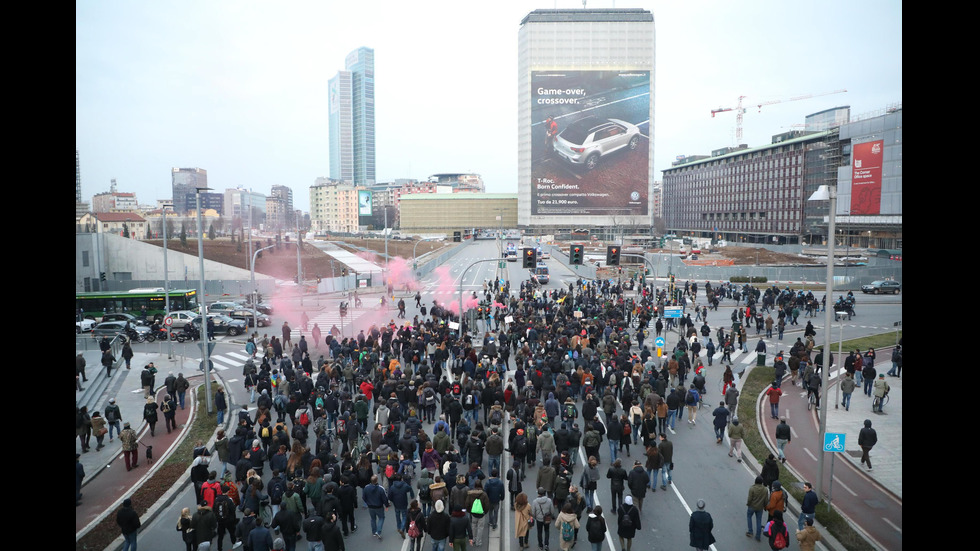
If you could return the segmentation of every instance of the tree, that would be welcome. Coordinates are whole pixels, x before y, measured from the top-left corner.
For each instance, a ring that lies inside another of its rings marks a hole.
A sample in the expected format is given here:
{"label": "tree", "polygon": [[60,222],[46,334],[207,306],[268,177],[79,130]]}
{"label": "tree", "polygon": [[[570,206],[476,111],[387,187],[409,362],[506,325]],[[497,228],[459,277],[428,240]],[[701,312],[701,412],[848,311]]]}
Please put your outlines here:
{"label": "tree", "polygon": [[209,227],[208,232],[208,237],[211,241],[215,239],[215,230],[213,222]]}
{"label": "tree", "polygon": [[128,226],[126,223],[123,223],[123,237],[128,238],[130,237],[130,234]]}
{"label": "tree", "polygon": [[181,224],[181,229],[180,236],[179,236],[182,247],[187,248],[187,233],[186,222]]}

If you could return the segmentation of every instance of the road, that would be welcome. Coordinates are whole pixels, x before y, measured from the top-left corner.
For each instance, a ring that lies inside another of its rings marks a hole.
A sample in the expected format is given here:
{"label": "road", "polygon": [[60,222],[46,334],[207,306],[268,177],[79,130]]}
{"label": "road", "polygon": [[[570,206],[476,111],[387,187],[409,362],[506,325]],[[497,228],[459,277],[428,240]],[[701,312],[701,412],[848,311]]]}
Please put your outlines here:
{"label": "road", "polygon": [[[638,549],[688,549],[687,521],[697,499],[704,499],[715,524],[716,549],[756,548],[755,542],[745,542],[745,496],[755,476],[751,461],[739,463],[727,456],[727,437],[724,444],[716,444],[711,424],[710,407],[705,405],[695,426],[681,420],[667,437],[674,442],[674,484],[647,496],[642,517],[643,529],[635,543]],[[444,266],[419,282],[424,304],[458,302],[461,285],[465,296],[482,290],[484,280],[491,280],[499,274],[497,261],[471,265],[477,260],[497,257],[497,244],[493,241],[480,241],[464,249]],[[894,321],[901,320],[901,301],[894,297],[859,297],[859,318],[843,324],[846,339],[888,330]],[[242,339],[221,337],[212,357],[218,374],[229,388],[229,409],[233,411],[248,401],[241,379],[241,366],[245,356]],[[140,548],[146,550],[172,550],[178,543],[174,526],[182,507],[193,507],[194,500],[189,487],[179,493],[168,507],[141,531]],[[358,548],[363,544],[391,550],[408,546],[394,530],[394,511],[388,511],[383,543],[370,536],[368,516],[363,509],[357,513],[360,529],[346,540],[348,548]],[[365,308],[353,309],[343,321],[348,336],[375,323],[386,323],[395,317],[397,309],[376,307],[377,295],[364,295]],[[308,310],[311,326],[317,322],[325,334],[331,326],[340,322],[338,298],[322,301],[320,310]],[[554,259],[548,262],[552,280],[543,288],[556,289],[579,277]],[[501,549],[507,551],[517,543],[513,533],[513,516],[504,504],[501,517]],[[295,331],[301,332],[298,311],[274,314],[272,327],[259,330],[275,335],[283,321],[288,321]],[[606,510],[607,525],[615,532],[615,522],[611,514],[609,485],[604,481],[599,484],[597,500]],[[517,262],[507,262],[501,273],[517,288],[528,272]],[[789,346],[801,333],[805,322],[787,333],[783,341],[768,340],[770,362],[774,352]],[[734,304],[729,300],[718,311],[709,313],[709,322],[727,324]],[[176,349],[194,361],[200,361],[199,348],[186,343]],[[749,369],[755,362],[755,354],[735,354],[734,363]],[[805,436],[794,436],[794,445],[786,449],[788,453],[803,453]],[[609,464],[608,446],[602,443],[600,471],[605,474]],[[531,469],[523,489],[533,497],[536,469]],[[631,456],[625,459],[624,466],[628,471],[643,446],[631,446]],[[408,320],[419,313],[414,300],[406,296]],[[720,368],[708,369],[708,389],[713,389],[713,377],[720,377]],[[573,482],[578,482],[585,453],[581,450]],[[710,391],[705,404],[711,404],[720,399],[720,392]],[[820,341],[823,317],[813,318]],[[852,498],[844,492],[838,492],[836,505]],[[552,548],[558,549],[558,530],[552,529]],[[610,548],[618,548],[615,534],[610,534]],[[838,461],[835,476],[840,476],[845,468]],[[672,346],[677,336],[668,334],[668,347]],[[790,412],[794,419],[805,419],[805,414]],[[791,463],[803,462],[802,458],[790,458]],[[580,537],[585,543],[584,529]]]}

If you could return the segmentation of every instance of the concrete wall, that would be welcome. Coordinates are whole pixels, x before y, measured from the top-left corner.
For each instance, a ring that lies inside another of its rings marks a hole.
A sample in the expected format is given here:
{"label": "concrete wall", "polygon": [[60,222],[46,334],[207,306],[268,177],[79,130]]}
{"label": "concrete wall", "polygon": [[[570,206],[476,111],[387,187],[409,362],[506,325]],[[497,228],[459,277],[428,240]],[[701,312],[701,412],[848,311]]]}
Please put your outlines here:
{"label": "concrete wall", "polygon": [[[163,248],[136,240],[108,234],[76,234],[76,292],[84,291],[84,278],[89,277],[98,282],[100,271],[106,271],[108,281],[100,288],[105,291],[118,288],[111,283],[121,280],[127,281],[126,288],[131,287],[129,281],[165,280],[163,265]],[[199,280],[199,263],[197,254],[187,254],[169,250],[167,256],[167,276],[171,281],[171,288],[176,288],[173,282],[186,280],[195,289]],[[205,274],[208,280],[228,280],[249,281],[250,271],[205,259],[204,264]],[[82,261],[85,252],[88,252],[89,266],[85,267]],[[256,274],[256,280],[273,280],[268,276]]]}

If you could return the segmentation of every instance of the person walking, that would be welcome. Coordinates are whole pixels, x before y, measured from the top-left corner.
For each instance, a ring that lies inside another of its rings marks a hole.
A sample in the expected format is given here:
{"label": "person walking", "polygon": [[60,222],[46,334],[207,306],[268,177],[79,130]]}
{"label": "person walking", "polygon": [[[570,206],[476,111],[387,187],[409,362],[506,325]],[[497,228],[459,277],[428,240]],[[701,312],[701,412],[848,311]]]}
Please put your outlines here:
{"label": "person walking", "polygon": [[791,440],[791,431],[784,417],[777,426],[775,430],[775,436],[777,445],[777,449],[780,461],[784,464],[786,462],[785,451],[785,447]]}
{"label": "person walking", "polygon": [[900,378],[903,360],[902,345],[897,345],[893,351],[891,360],[892,362],[892,368],[887,373],[888,375]]}
{"label": "person walking", "polygon": [[537,491],[539,496],[532,502],[531,507],[532,515],[537,526],[537,533],[539,549],[547,551],[550,543],[550,525],[552,521],[556,516],[553,504],[551,499],[547,497],[545,488],[539,487]]}
{"label": "person walking", "polygon": [[588,516],[586,524],[586,531],[588,536],[588,540],[591,545],[593,551],[601,551],[602,545],[607,531],[607,527],[603,516],[601,506],[594,506]]}
{"label": "person walking", "polygon": [[714,544],[716,540],[712,534],[713,522],[711,515],[704,510],[706,505],[703,499],[697,500],[697,511],[692,512],[689,523],[690,545],[699,551],[707,551],[710,546]]}
{"label": "person walking", "polygon": [[737,457],[737,462],[742,463],[742,454],[741,450],[742,442],[744,438],[745,430],[737,418],[733,418],[731,424],[728,428],[728,432],[730,443],[729,457]]}
{"label": "person walking", "polygon": [[802,531],[796,531],[796,537],[802,551],[814,551],[816,547],[816,542],[822,539],[820,532],[813,526],[813,519],[807,519],[806,525]]}
{"label": "person walking", "polygon": [[122,507],[118,512],[116,516],[116,521],[124,538],[123,551],[137,551],[137,534],[141,524],[139,516],[133,508],[131,497],[124,500]]}
{"label": "person walking", "polygon": [[755,532],[754,536],[757,541],[761,541],[762,525],[762,513],[768,503],[769,497],[769,493],[763,482],[762,476],[757,476],[754,483],[749,490],[747,500],[747,528],[746,537],[753,537],[753,528],[752,517],[755,516]]}
{"label": "person walking", "polygon": [[517,495],[514,501],[515,520],[514,525],[515,534],[518,539],[520,549],[526,549],[529,547],[528,542],[528,536],[530,529],[534,521],[530,505],[526,494],[520,491]]}
{"label": "person walking", "polygon": [[884,399],[890,391],[890,387],[885,378],[885,373],[878,374],[878,379],[873,384],[873,394],[875,398],[879,399],[878,406],[876,410],[877,413],[883,413]]}
{"label": "person walking", "polygon": [[157,415],[158,406],[152,396],[147,398],[143,410],[143,419],[149,424],[151,436],[155,436],[155,426],[158,420],[158,413]]}
{"label": "person walking", "polygon": [[858,443],[862,450],[861,464],[867,464],[869,472],[872,468],[870,458],[870,451],[877,442],[877,432],[872,427],[872,421],[867,419],[864,422],[864,427],[859,433]]}
{"label": "person walking", "polygon": [[633,500],[632,496],[626,496],[618,512],[618,528],[617,532],[620,542],[620,549],[623,551],[630,551],[633,537],[634,538],[637,531],[642,529],[639,511],[633,504]]}
{"label": "person walking", "polygon": [[129,471],[138,466],[138,447],[137,434],[131,427],[129,422],[125,422],[123,430],[119,435],[127,471]]}
{"label": "person walking", "polygon": [[716,409],[712,412],[713,418],[713,426],[716,438],[717,438],[717,445],[722,443],[725,430],[728,425],[731,413],[724,401],[721,401]]}
{"label": "person walking", "polygon": [[809,482],[805,482],[804,485],[805,494],[801,503],[801,512],[798,518],[798,530],[803,530],[806,519],[815,519],[815,509],[820,500],[817,495],[813,490],[812,484]]}
{"label": "person walking", "polygon": [[770,548],[774,550],[783,549],[787,548],[789,544],[789,534],[787,526],[783,520],[783,515],[782,511],[776,511],[772,520],[767,523],[765,533],[768,536]]}
{"label": "person walking", "polygon": [[773,381],[772,385],[765,392],[769,399],[770,409],[770,415],[772,419],[778,418],[779,402],[783,393],[779,387],[779,381]]}
{"label": "person walking", "polygon": [[384,523],[386,510],[389,506],[389,502],[387,494],[384,489],[378,483],[378,475],[371,475],[370,482],[362,491],[362,498],[369,511],[371,524],[372,534],[380,540],[382,540],[382,531]]}
{"label": "person walking", "polygon": [[841,406],[845,407],[845,411],[849,411],[849,407],[852,395],[857,385],[851,373],[846,373],[840,384],[840,388],[842,396]]}

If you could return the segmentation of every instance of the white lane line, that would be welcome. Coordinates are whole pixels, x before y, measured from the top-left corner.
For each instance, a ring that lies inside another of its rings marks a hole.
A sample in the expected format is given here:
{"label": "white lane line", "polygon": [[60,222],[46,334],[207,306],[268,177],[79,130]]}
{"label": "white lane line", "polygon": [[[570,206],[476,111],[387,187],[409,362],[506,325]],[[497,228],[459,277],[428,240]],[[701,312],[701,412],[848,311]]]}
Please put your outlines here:
{"label": "white lane line", "polygon": [[896,531],[899,533],[903,533],[901,528],[897,526],[886,518],[882,517],[882,520],[890,526]]}

